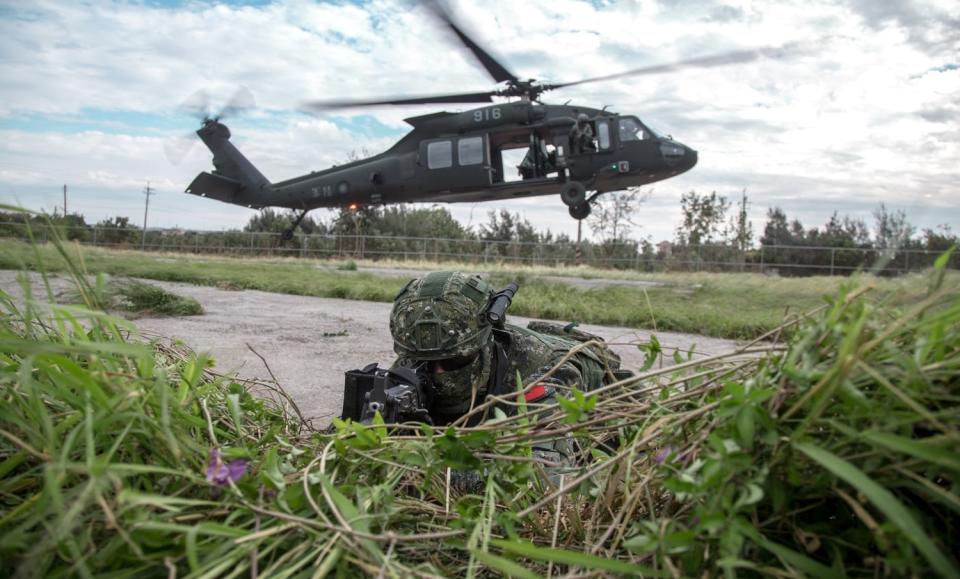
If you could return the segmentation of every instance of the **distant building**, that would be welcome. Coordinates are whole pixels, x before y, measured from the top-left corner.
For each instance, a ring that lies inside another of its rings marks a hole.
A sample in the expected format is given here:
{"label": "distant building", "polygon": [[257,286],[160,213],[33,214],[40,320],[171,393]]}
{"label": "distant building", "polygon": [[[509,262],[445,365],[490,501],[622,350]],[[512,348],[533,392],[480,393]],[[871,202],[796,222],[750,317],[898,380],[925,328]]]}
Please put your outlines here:
{"label": "distant building", "polygon": [[663,258],[669,258],[672,254],[672,243],[669,241],[662,241],[657,244],[657,251],[659,256]]}

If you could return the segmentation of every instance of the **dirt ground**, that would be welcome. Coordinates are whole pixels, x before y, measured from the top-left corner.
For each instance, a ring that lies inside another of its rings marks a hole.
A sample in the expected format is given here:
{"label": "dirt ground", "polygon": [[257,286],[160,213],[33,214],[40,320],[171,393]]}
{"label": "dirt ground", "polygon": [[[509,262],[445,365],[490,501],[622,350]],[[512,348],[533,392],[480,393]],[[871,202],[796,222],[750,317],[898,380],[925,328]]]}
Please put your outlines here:
{"label": "dirt ground", "polygon": [[[270,371],[316,426],[322,426],[341,411],[344,372],[376,362],[387,366],[394,357],[388,323],[390,304],[337,299],[296,296],[249,290],[231,291],[194,285],[144,280],[174,292],[197,299],[205,309],[205,315],[173,318],[138,318],[134,323],[146,338],[179,339],[197,351],[208,352],[215,358],[217,369],[247,378],[270,379]],[[581,325],[582,329],[602,336],[622,358],[625,368],[637,368],[644,359],[636,344],[649,340],[650,331],[616,327]],[[695,344],[695,351],[707,356],[735,349],[737,342],[689,334],[657,332],[657,336],[664,348],[688,349]],[[22,295],[15,271],[0,271],[0,288],[15,296]],[[54,292],[65,292],[71,285],[66,278],[53,279]],[[511,315],[508,322],[524,326],[530,319]],[[42,295],[41,285],[34,278],[35,295]],[[267,361],[269,371],[257,353]]]}

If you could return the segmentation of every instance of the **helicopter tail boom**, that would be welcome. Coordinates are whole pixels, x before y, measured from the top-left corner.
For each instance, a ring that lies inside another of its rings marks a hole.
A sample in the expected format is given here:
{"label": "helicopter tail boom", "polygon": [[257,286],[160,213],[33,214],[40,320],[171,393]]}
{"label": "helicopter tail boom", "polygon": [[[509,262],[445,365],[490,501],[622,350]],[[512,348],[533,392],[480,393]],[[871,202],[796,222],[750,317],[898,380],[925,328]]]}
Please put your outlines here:
{"label": "helicopter tail boom", "polygon": [[216,120],[207,120],[197,134],[213,154],[213,162],[215,169],[212,173],[204,172],[199,174],[186,189],[187,193],[215,199],[223,202],[240,205],[258,207],[270,205],[271,184],[230,141],[230,130]]}

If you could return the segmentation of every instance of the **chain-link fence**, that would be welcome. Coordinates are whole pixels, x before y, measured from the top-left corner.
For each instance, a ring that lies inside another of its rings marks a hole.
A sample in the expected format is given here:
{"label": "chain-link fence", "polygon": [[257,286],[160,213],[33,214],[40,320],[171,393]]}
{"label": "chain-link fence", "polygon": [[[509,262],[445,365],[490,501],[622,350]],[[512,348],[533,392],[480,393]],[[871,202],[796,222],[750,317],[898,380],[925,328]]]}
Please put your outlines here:
{"label": "chain-link fence", "polygon": [[[61,238],[92,246],[160,252],[380,260],[473,263],[508,263],[545,266],[587,265],[602,268],[628,269],[651,272],[672,271],[754,272],[788,275],[846,275],[859,270],[873,271],[885,275],[897,275],[930,267],[942,252],[919,249],[879,249],[867,247],[837,247],[766,245],[743,251],[729,245],[676,245],[666,242],[655,245],[640,242],[602,243],[585,242],[578,247],[576,243],[564,242],[538,243],[532,242],[366,235],[309,235],[298,233],[291,239],[284,239],[281,234],[237,231],[192,231],[177,229],[149,229],[145,232],[132,228],[56,226]],[[0,238],[24,239],[28,237],[26,226],[20,223],[0,223]],[[46,241],[50,233],[46,226],[31,225],[33,238],[42,243]],[[953,255],[947,267],[960,270],[960,256]]]}

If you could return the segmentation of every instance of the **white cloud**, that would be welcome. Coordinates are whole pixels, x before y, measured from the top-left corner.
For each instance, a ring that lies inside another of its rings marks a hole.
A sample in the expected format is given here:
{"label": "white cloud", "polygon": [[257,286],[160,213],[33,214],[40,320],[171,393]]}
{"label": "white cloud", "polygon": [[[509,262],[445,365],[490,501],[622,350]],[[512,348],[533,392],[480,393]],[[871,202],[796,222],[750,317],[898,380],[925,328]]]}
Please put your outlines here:
{"label": "white cloud", "polygon": [[[656,186],[657,198],[666,200],[645,227],[657,238],[671,236],[680,193],[693,188],[734,194],[745,187],[759,213],[768,205],[805,200],[825,217],[839,205],[911,202],[910,217],[958,219],[958,214],[941,211],[955,203],[960,139],[956,103],[960,99],[959,32],[949,25],[960,17],[957,4],[940,0],[881,6],[872,2],[617,2],[598,5],[571,0],[484,3],[460,0],[453,7],[464,26],[520,76],[565,81],[701,55],[800,41],[808,49],[779,59],[584,85],[544,96],[549,102],[577,101],[637,115],[700,151],[700,164],[692,172]],[[0,27],[0,194],[5,198],[26,186],[53,191],[62,184],[137,192],[148,179],[171,192],[180,191],[197,172],[209,168],[209,152],[196,146],[179,166],[169,165],[162,152],[178,102],[197,89],[206,88],[222,102],[241,84],[254,90],[261,111],[231,123],[235,143],[274,182],[343,161],[352,150],[383,151],[394,139],[371,137],[344,129],[351,114],[313,118],[288,114],[307,100],[486,90],[495,87],[480,66],[423,9],[403,0],[378,0],[362,4],[292,1],[268,5],[235,7],[192,3],[173,8],[107,1],[79,4],[50,1],[8,8]],[[462,221],[500,205],[525,214],[535,225],[576,233],[559,201],[539,200],[451,207]],[[241,226],[249,213],[202,200],[190,208],[207,213],[210,225]],[[371,110],[382,125],[403,132],[403,117],[432,112],[431,106]],[[95,110],[98,130],[70,130],[68,121],[87,118]],[[170,196],[169,218],[180,218],[174,203],[197,203],[180,194]],[[36,128],[36,115],[65,126]],[[143,119],[166,119],[162,126],[146,126]]]}

